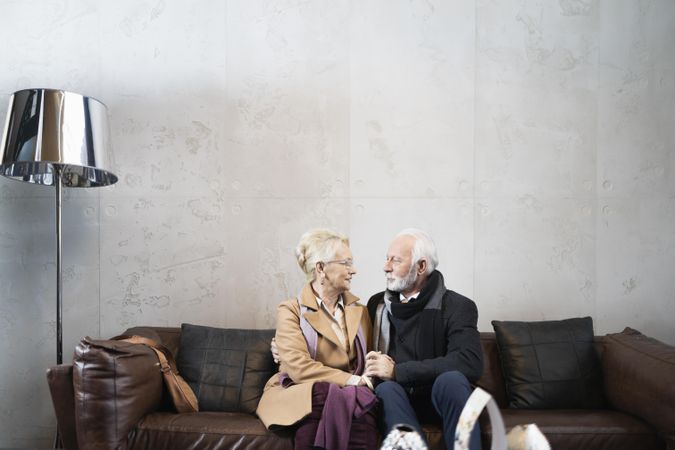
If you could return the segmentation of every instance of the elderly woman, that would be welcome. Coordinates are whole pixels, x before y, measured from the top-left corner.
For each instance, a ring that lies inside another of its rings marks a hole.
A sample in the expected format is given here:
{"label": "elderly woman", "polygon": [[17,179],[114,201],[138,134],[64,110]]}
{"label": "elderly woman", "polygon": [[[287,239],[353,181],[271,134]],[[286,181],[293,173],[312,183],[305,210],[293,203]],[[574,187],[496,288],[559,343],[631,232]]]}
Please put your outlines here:
{"label": "elderly woman", "polygon": [[280,371],[267,382],[256,412],[267,428],[295,426],[295,449],[324,448],[330,450],[377,449],[377,435],[374,408],[376,401],[370,381],[362,375],[365,365],[365,356],[370,346],[371,326],[367,310],[349,290],[355,270],[348,240],[345,236],[329,230],[318,229],[307,232],[301,238],[296,251],[298,264],[307,276],[308,283],[303,287],[298,297],[283,302],[278,306],[276,340],[281,362]]}

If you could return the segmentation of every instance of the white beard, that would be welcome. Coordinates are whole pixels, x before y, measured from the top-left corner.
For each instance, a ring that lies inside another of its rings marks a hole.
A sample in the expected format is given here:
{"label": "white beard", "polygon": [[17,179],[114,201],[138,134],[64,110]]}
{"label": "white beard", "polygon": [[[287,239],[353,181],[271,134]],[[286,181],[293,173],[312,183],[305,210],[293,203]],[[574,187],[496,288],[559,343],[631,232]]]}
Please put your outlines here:
{"label": "white beard", "polygon": [[388,274],[386,280],[386,286],[388,290],[395,292],[402,292],[407,290],[411,288],[415,283],[417,279],[416,266],[412,265],[408,274],[403,278]]}

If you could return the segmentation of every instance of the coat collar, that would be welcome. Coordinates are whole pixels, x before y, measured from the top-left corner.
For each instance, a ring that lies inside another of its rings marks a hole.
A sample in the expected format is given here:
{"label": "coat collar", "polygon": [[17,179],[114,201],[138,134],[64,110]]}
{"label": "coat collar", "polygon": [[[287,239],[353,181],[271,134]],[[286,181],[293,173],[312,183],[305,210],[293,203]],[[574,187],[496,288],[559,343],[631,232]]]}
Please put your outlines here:
{"label": "coat collar", "polygon": [[[320,311],[314,292],[308,282],[303,288],[299,297],[300,303],[308,309],[304,316],[309,324],[320,334],[335,344],[338,348],[342,348],[340,342],[332,328],[332,321],[325,314]],[[359,298],[346,291],[343,295],[345,318],[345,323],[347,328],[348,340],[350,348],[354,345],[355,339],[363,312],[363,308],[357,308]]]}
{"label": "coat collar", "polygon": [[[319,308],[314,292],[311,287],[310,283],[306,283],[303,287],[299,295],[302,305],[306,307],[315,311]],[[343,293],[343,299],[346,310],[349,305],[359,301],[359,297],[357,297],[349,292]]]}

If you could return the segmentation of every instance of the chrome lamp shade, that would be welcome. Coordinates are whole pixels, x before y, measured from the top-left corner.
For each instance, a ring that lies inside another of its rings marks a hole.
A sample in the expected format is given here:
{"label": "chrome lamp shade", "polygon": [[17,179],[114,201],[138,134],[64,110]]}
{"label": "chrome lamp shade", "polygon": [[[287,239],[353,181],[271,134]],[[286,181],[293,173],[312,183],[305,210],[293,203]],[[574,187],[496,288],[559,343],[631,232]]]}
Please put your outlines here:
{"label": "chrome lamp shade", "polygon": [[55,89],[28,89],[15,92],[11,97],[0,152],[0,175],[22,181],[55,187],[56,235],[56,364],[62,364],[62,280],[61,257],[61,223],[62,187],[96,187],[114,184],[118,178],[110,169],[110,146],[107,110],[104,104],[94,99],[77,94]]}
{"label": "chrome lamp shade", "polygon": [[66,187],[94,187],[114,184],[118,179],[110,170],[109,131],[106,106],[95,99],[56,89],[26,89],[11,95],[1,149],[0,174],[15,179],[43,185],[55,185],[57,180],[56,170],[61,172],[61,184]]}

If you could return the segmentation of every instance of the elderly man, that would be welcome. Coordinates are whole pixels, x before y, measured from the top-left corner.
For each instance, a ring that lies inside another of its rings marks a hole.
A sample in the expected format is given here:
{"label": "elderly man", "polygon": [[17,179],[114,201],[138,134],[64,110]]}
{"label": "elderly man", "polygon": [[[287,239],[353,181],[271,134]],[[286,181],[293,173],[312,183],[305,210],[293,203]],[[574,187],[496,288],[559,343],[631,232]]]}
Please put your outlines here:
{"label": "elderly man", "polygon": [[[382,404],[382,419],[386,435],[395,424],[405,423],[412,426],[424,436],[419,422],[442,423],[446,448],[453,449],[455,429],[461,412],[472,390],[470,382],[475,382],[482,373],[482,354],[477,327],[477,308],[473,301],[445,287],[443,276],[436,268],[438,261],[435,245],[429,236],[421,230],[407,229],[400,232],[389,246],[384,267],[387,289],[371,297],[367,305],[373,324],[373,343],[376,350],[367,355],[365,375],[377,379],[375,391]],[[471,437],[471,449],[480,449],[480,431],[476,425]]]}

